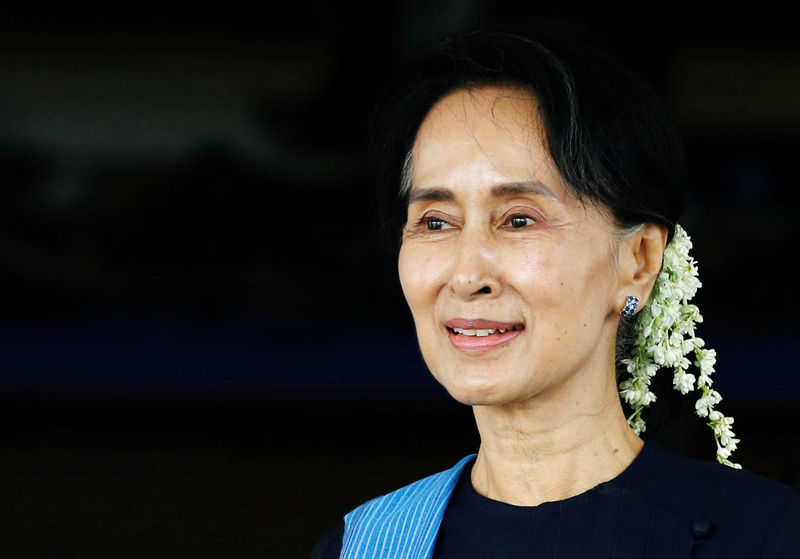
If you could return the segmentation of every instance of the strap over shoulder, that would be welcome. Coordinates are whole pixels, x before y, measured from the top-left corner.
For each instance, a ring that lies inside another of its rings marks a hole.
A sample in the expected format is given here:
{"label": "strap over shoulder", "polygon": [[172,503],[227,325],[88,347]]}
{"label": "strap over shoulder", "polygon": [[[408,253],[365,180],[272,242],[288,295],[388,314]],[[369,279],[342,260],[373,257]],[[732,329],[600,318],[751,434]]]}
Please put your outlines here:
{"label": "strap over shoulder", "polygon": [[386,495],[368,501],[346,515],[341,559],[429,559],[432,555],[436,538],[447,504],[464,467],[476,455],[472,454],[462,459],[450,469],[422,479]]}

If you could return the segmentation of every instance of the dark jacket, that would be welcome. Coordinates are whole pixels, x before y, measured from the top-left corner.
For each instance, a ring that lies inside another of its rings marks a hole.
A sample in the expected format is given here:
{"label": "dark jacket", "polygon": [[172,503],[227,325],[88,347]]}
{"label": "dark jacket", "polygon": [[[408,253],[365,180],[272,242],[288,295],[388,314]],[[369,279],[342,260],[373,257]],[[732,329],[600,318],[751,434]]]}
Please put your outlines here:
{"label": "dark jacket", "polygon": [[[711,463],[686,458],[648,442],[636,460],[618,477],[599,485],[588,492],[560,503],[545,503],[552,513],[548,520],[556,522],[554,533],[569,534],[554,544],[539,532],[537,542],[524,557],[538,557],[537,552],[551,549],[547,557],[600,559],[604,558],[743,559],[800,559],[800,493],[781,484],[746,472]],[[348,514],[345,528],[329,535],[319,544],[311,558],[317,559],[339,557],[343,543],[360,538],[365,542],[351,557],[391,557],[392,541],[397,539],[395,548],[408,550],[408,543],[420,530],[432,527],[442,540],[435,546],[408,556],[423,559],[451,556],[443,544],[447,541],[473,539],[457,553],[466,559],[472,555],[486,557],[487,550],[480,551],[484,519],[475,519],[476,530],[464,535],[458,531],[465,523],[446,514],[432,515],[404,536],[397,526],[408,526],[402,510],[418,510],[418,503],[424,501],[431,492],[446,488],[442,497],[446,504],[455,486],[445,480],[458,479],[470,470],[471,461],[462,461],[456,467],[364,504]],[[487,536],[495,535],[509,524],[487,528]],[[512,559],[493,543],[493,556]],[[370,549],[369,538],[380,542],[381,550]],[[430,486],[432,491],[417,491],[420,486]]]}

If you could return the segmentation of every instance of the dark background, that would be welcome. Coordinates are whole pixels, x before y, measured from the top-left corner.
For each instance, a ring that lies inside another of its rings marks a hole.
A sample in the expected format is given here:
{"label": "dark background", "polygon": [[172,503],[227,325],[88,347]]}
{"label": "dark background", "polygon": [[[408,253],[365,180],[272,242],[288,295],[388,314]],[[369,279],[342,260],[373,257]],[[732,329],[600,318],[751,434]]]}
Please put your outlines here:
{"label": "dark background", "polygon": [[[346,511],[366,499],[445,467],[478,447],[469,409],[451,402],[425,371],[395,275],[394,254],[378,239],[367,138],[368,118],[382,84],[398,64],[446,34],[509,13],[566,16],[604,33],[610,43],[664,98],[684,137],[693,188],[682,223],[692,236],[704,286],[697,299],[706,320],[698,333],[720,353],[716,383],[743,443],[734,458],[755,472],[800,487],[797,345],[797,155],[800,151],[800,45],[790,16],[764,6],[744,14],[671,6],[647,13],[574,1],[554,10],[510,1],[394,1],[370,8],[318,1],[264,6],[252,13],[232,5],[215,6],[212,12],[140,4],[124,15],[42,14],[7,17],[0,24],[0,540],[1,557],[305,557],[320,535],[335,525]],[[703,430],[684,444],[687,453],[710,458],[711,438]]]}

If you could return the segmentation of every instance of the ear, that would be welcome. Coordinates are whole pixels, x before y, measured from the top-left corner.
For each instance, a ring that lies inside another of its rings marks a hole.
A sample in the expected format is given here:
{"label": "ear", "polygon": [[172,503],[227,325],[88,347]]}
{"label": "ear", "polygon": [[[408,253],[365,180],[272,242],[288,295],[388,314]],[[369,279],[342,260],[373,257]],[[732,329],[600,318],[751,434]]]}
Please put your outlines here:
{"label": "ear", "polygon": [[650,223],[646,223],[640,230],[620,243],[619,252],[620,292],[617,298],[619,310],[624,306],[627,295],[633,295],[641,301],[641,307],[648,300],[662,266],[664,250],[667,242],[668,232],[666,226]]}

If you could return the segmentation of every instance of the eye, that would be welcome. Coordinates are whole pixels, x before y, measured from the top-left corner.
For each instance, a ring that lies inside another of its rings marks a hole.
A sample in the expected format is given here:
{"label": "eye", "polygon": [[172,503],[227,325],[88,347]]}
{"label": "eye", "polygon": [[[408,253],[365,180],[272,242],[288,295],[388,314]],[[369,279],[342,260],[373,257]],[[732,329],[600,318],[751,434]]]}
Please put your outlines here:
{"label": "eye", "polygon": [[426,229],[430,231],[439,231],[451,228],[451,225],[444,220],[440,218],[436,217],[426,217],[422,219]]}
{"label": "eye", "polygon": [[517,214],[510,217],[506,222],[507,226],[513,229],[519,229],[531,226],[536,224],[536,219],[527,215]]}

